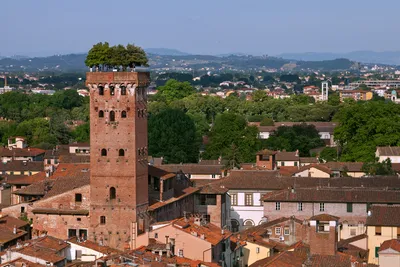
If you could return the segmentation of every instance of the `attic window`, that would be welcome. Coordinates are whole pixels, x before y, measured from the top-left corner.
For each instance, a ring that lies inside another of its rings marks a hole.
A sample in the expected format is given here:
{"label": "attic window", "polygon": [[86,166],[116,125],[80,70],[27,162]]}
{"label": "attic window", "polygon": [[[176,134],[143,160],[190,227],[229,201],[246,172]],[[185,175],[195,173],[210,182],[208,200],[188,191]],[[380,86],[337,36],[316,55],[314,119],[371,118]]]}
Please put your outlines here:
{"label": "attic window", "polygon": [[80,193],[76,194],[75,195],[75,202],[82,202],[82,194],[78,194]]}

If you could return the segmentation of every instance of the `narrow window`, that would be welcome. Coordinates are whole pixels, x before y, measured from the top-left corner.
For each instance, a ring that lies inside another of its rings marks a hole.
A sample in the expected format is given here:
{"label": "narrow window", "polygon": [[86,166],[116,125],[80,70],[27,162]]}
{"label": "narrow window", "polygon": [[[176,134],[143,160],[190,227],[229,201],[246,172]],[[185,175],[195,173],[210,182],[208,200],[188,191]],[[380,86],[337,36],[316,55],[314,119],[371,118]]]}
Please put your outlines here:
{"label": "narrow window", "polygon": [[251,193],[246,193],[245,196],[245,205],[248,206],[253,206],[253,194]]}
{"label": "narrow window", "polygon": [[100,216],[100,223],[101,225],[105,225],[106,223],[106,217],[104,216]]}
{"label": "narrow window", "polygon": [[348,213],[352,213],[353,209],[353,207],[352,203],[347,203],[347,211]]}
{"label": "narrow window", "polygon": [[110,111],[110,121],[115,121],[115,112],[114,111]]}
{"label": "narrow window", "polygon": [[107,151],[104,147],[101,151],[101,156],[107,156]]}
{"label": "narrow window", "polygon": [[121,89],[121,95],[126,95],[126,86],[122,86],[120,87]]}
{"label": "narrow window", "polygon": [[116,199],[116,189],[113,187],[111,187],[110,190],[110,200]]}
{"label": "narrow window", "polygon": [[104,112],[105,111],[101,110],[99,112],[99,117],[102,118],[104,117]]}
{"label": "narrow window", "polygon": [[237,206],[237,194],[231,194],[231,205],[233,206]]}
{"label": "narrow window", "polygon": [[290,235],[290,228],[288,227],[284,227],[284,235]]}
{"label": "narrow window", "polygon": [[127,115],[126,111],[122,111],[121,114],[121,118],[126,118],[127,116]]}
{"label": "narrow window", "polygon": [[125,156],[125,152],[124,149],[119,149],[119,156],[121,157]]}
{"label": "narrow window", "polygon": [[275,227],[275,235],[280,236],[281,234],[281,227]]}
{"label": "narrow window", "polygon": [[375,235],[380,236],[381,236],[381,226],[375,226]]}
{"label": "narrow window", "polygon": [[104,95],[104,86],[100,86],[98,87],[99,89],[99,95]]}
{"label": "narrow window", "polygon": [[76,194],[75,195],[75,202],[82,202],[82,194],[78,194],[80,193]]}
{"label": "narrow window", "polygon": [[303,204],[304,203],[300,202],[298,204],[298,211],[303,211]]}
{"label": "narrow window", "polygon": [[319,207],[320,206],[319,208],[320,212],[324,212],[325,211],[325,207],[324,203],[320,203]]}
{"label": "narrow window", "polygon": [[281,203],[280,202],[276,202],[276,209],[278,212],[281,208]]}
{"label": "narrow window", "polygon": [[115,87],[113,86],[108,87],[110,88],[110,94],[112,97],[115,93]]}

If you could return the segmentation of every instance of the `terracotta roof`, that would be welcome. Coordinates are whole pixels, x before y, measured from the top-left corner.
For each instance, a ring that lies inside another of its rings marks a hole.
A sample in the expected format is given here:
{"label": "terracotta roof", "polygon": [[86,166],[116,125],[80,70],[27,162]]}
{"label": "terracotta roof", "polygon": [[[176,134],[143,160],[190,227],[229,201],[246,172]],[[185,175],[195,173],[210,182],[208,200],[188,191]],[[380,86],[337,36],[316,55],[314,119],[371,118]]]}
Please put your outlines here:
{"label": "terracotta roof", "polygon": [[[355,179],[351,177],[331,178],[292,177],[281,177],[278,175],[278,171],[269,171],[265,170],[261,171],[247,170],[232,170],[228,176],[211,182],[223,186],[229,189],[240,189],[277,190],[288,189],[286,188],[294,186],[298,188],[303,187],[330,186],[335,187],[359,187],[400,188],[400,178],[396,176],[386,177],[368,177]],[[203,179],[198,182],[202,185],[204,184]],[[197,180],[193,182],[197,184]]]}
{"label": "terracotta roof", "polygon": [[44,169],[44,165],[43,161],[25,161],[13,160],[15,161],[10,161],[6,163],[0,163],[0,171],[43,171]]}
{"label": "terracotta roof", "polygon": [[329,214],[318,214],[320,215],[316,215],[309,218],[309,220],[321,221],[325,222],[328,221],[338,221],[339,219],[340,218]]}
{"label": "terracotta roof", "polygon": [[296,173],[300,170],[298,166],[281,166],[279,169],[279,174],[282,176],[291,176]]}
{"label": "terracotta roof", "polygon": [[323,164],[312,164],[304,166],[303,166],[295,172],[292,174],[295,175],[297,173],[299,173],[305,170],[310,170],[308,169],[314,168],[319,170],[328,174],[330,174],[332,173],[330,168],[327,167]]}
{"label": "terracotta roof", "polygon": [[19,219],[8,215],[3,215],[5,216],[0,217],[0,227],[5,227],[9,229],[9,230],[13,230],[14,226],[18,227],[16,228],[21,228],[29,225],[29,223],[25,221]]}
{"label": "terracotta roof", "polygon": [[366,225],[373,226],[385,226],[400,227],[400,205],[372,205],[370,209],[370,211],[371,215],[367,217],[366,224]]}
{"label": "terracotta roof", "polygon": [[191,175],[200,174],[221,174],[222,170],[224,166],[222,165],[214,165],[194,164],[164,164],[157,167],[165,171],[173,173],[181,172],[181,171],[185,174],[193,174]]}
{"label": "terracotta roof", "polygon": [[176,176],[176,174],[169,172],[166,171],[157,167],[156,167],[149,165],[148,168],[148,174],[152,176],[164,179],[167,179],[172,178]]}
{"label": "terracotta roof", "polygon": [[89,240],[85,240],[84,242],[79,242],[77,241],[77,237],[73,237],[67,240],[67,241],[71,243],[77,244],[77,245],[91,249],[104,254],[112,254],[122,252],[118,250],[107,246],[102,246],[96,243]]}
{"label": "terracotta roof", "polygon": [[281,151],[276,154],[276,161],[299,161],[300,157],[299,158],[298,152],[287,152]]}
{"label": "terracotta roof", "polygon": [[385,250],[390,249],[396,251],[400,253],[400,240],[396,239],[391,239],[393,240],[387,240],[382,243],[380,247],[378,252],[381,252]]}
{"label": "terracotta roof", "polygon": [[315,157],[300,157],[300,163],[318,163],[318,159]]}
{"label": "terracotta roof", "polygon": [[30,185],[26,187],[13,192],[13,194],[20,195],[42,196],[44,196],[46,192],[45,188],[51,188],[51,185],[52,187],[54,181],[52,180],[43,180]]}
{"label": "terracotta roof", "polygon": [[32,262],[21,258],[17,258],[17,259],[11,261],[5,262],[4,263],[0,265],[1,267],[6,266],[18,266],[35,267],[43,267],[44,265],[37,263]]}
{"label": "terracotta roof", "polygon": [[350,238],[347,239],[343,239],[338,242],[338,247],[346,246],[347,245],[360,240],[368,238],[368,235],[366,234],[362,234],[360,235],[354,236]]}
{"label": "terracotta roof", "polygon": [[45,154],[45,150],[44,150],[37,148],[13,148],[11,149],[2,147],[1,149],[0,147],[0,157],[34,157]]}
{"label": "terracotta roof", "polygon": [[321,188],[296,188],[293,192],[289,189],[266,193],[262,198],[263,201],[269,202],[273,201],[290,202],[316,202],[351,203],[400,203],[400,190],[383,190],[380,188],[345,188],[323,187]]}
{"label": "terracotta roof", "polygon": [[325,165],[333,171],[340,171],[359,172],[363,172],[362,170],[363,162],[328,162],[323,165]]}
{"label": "terracotta roof", "polygon": [[377,147],[377,152],[378,152],[380,156],[400,156],[400,147],[394,147],[389,146],[385,147]]}
{"label": "terracotta roof", "polygon": [[32,213],[37,214],[48,214],[67,215],[75,215],[88,216],[89,214],[89,210],[79,210],[65,209],[47,208],[36,208],[32,210]]}
{"label": "terracotta roof", "polygon": [[275,121],[274,126],[260,126],[258,127],[260,132],[271,132],[275,131],[278,127],[282,126],[286,126],[291,127],[294,125],[299,125],[303,124],[310,125],[314,125],[318,132],[326,132],[333,133],[335,128],[338,124],[339,123],[333,122],[276,122]]}
{"label": "terracotta roof", "polygon": [[259,151],[255,154],[257,155],[261,155],[266,156],[275,155],[279,152],[270,150],[267,149],[264,149],[264,150]]}
{"label": "terracotta roof", "polygon": [[203,185],[200,190],[199,193],[202,194],[222,194],[222,195],[228,192],[229,190],[230,189],[226,188],[222,185],[217,184],[213,183],[208,183],[210,184]]}
{"label": "terracotta roof", "polygon": [[56,263],[64,260],[66,258],[63,256],[58,256],[59,252],[70,246],[69,244],[62,240],[54,237],[49,236],[45,236],[23,242],[22,248],[16,247],[11,248],[12,251],[16,251],[22,254],[42,259],[48,261],[52,263]]}
{"label": "terracotta roof", "polygon": [[172,223],[173,227],[189,234],[196,236],[200,239],[203,239],[213,245],[217,245],[223,240],[227,239],[232,235],[230,231],[226,230],[225,229],[223,234],[221,229],[212,223],[208,223],[204,225],[197,225],[195,222],[193,216],[189,219],[185,220],[185,218],[181,218],[176,220]]}
{"label": "terracotta roof", "polygon": [[198,190],[199,192],[199,188],[189,187],[184,189],[183,189],[181,193],[178,195],[168,199],[165,201],[161,202],[157,202],[149,206],[149,211],[153,211],[158,209],[162,207],[184,198],[197,192]]}
{"label": "terracotta roof", "polygon": [[17,233],[15,235],[13,231],[14,230],[4,227],[0,227],[0,244],[4,245],[5,244],[11,241],[20,239],[22,237],[28,234],[27,233],[25,230],[17,229]]}
{"label": "terracotta roof", "polygon": [[46,178],[46,172],[45,174],[44,170],[33,175],[28,176],[16,177],[11,177],[7,179],[7,183],[9,184],[16,185],[29,185],[37,182],[42,181]]}

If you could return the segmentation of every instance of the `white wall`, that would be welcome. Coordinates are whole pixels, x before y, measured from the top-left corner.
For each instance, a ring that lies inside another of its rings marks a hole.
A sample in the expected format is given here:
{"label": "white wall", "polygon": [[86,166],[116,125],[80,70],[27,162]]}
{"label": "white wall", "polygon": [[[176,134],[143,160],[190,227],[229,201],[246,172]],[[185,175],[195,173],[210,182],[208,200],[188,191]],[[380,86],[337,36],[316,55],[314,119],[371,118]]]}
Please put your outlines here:
{"label": "white wall", "polygon": [[100,252],[96,251],[92,249],[87,248],[71,242],[66,242],[71,245],[69,251],[66,256],[67,260],[76,260],[76,251],[80,251],[82,252],[81,255],[91,255],[95,256],[96,259],[107,255]]}

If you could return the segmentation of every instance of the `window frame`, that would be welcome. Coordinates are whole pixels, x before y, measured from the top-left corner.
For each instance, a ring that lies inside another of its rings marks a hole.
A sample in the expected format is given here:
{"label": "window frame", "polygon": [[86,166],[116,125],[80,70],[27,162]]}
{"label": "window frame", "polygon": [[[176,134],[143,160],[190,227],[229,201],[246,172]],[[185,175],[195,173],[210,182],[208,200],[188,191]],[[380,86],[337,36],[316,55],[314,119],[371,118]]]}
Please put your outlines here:
{"label": "window frame", "polygon": [[274,231],[276,236],[281,236],[282,234],[282,228],[280,227],[275,227]]}
{"label": "window frame", "polygon": [[[254,206],[253,193],[245,193],[245,206]],[[251,203],[251,204],[248,203],[252,202]]]}
{"label": "window frame", "polygon": [[303,202],[298,202],[297,205],[297,211],[303,211]]}
{"label": "window frame", "polygon": [[353,211],[353,203],[346,203],[346,207],[347,213],[352,213]]}
{"label": "window frame", "polygon": [[231,194],[231,206],[237,206],[238,204],[238,195],[236,192],[235,194]]}
{"label": "window frame", "polygon": [[382,227],[380,226],[375,226],[375,236],[381,236],[382,234]]}
{"label": "window frame", "polygon": [[275,202],[275,209],[276,211],[280,211],[281,209],[281,202]]}
{"label": "window frame", "polygon": [[83,197],[81,193],[76,193],[75,196],[75,203],[82,203],[82,201]]}
{"label": "window frame", "polygon": [[326,211],[325,207],[325,203],[324,202],[320,202],[322,203],[319,203],[319,211],[321,212],[325,212]]}

